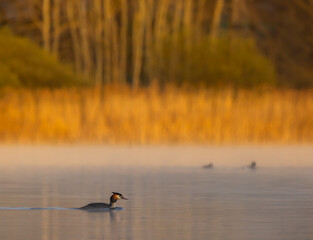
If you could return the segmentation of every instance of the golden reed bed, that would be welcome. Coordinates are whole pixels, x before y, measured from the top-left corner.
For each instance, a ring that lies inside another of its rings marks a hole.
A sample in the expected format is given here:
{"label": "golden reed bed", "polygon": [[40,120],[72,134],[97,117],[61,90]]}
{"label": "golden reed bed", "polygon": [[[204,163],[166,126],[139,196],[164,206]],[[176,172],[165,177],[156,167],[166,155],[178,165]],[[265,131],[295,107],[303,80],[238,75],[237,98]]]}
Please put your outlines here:
{"label": "golden reed bed", "polygon": [[38,90],[12,89],[1,89],[0,94],[0,141],[4,143],[52,143],[56,142],[69,143],[144,144],[175,143],[214,143],[304,143],[313,142],[313,91],[273,90],[260,91],[254,90],[240,90],[236,92],[232,90],[196,90],[192,91],[180,90],[170,87],[161,92],[154,87],[134,91],[125,87],[111,87],[104,88],[102,95],[99,88],[79,89],[59,89],[55,90],[43,89]]}

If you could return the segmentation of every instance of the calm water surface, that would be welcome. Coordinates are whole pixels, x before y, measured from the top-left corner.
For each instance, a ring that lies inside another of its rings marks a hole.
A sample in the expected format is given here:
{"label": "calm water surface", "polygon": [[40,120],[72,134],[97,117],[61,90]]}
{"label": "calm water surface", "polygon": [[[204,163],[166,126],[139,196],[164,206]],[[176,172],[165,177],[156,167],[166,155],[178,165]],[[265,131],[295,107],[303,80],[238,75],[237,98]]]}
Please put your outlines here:
{"label": "calm water surface", "polygon": [[[63,165],[35,165],[22,166],[1,166],[0,173],[0,239],[38,239],[65,240],[96,239],[232,239],[236,240],[267,239],[313,239],[313,168],[280,168],[260,167],[255,170],[238,167],[216,167],[212,170],[194,166],[176,167],[172,166],[154,167],[130,166],[120,167],[97,164],[89,167],[85,164],[73,166]],[[88,212],[70,209],[92,202],[107,202],[112,191],[121,192],[129,201],[120,200],[117,205],[125,209],[105,212]],[[42,209],[34,210],[20,209],[27,207],[36,207],[41,208],[58,207],[66,209]]]}

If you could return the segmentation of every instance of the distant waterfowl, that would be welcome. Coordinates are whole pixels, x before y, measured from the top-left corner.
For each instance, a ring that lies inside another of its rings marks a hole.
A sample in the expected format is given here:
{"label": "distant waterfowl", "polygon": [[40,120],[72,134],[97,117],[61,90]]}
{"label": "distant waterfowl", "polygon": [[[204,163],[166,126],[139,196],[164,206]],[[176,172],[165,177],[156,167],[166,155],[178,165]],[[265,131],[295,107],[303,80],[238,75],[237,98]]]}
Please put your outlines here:
{"label": "distant waterfowl", "polygon": [[250,169],[255,169],[256,167],[256,162],[254,160],[249,166]]}
{"label": "distant waterfowl", "polygon": [[129,200],[126,198],[121,194],[116,192],[112,192],[112,194],[110,198],[110,202],[109,204],[105,203],[91,203],[87,205],[80,208],[78,209],[87,210],[93,210],[110,209],[114,209],[115,207],[115,203],[120,199]]}
{"label": "distant waterfowl", "polygon": [[208,169],[212,169],[213,168],[213,164],[211,163],[207,164],[209,165],[204,165],[203,168]]}

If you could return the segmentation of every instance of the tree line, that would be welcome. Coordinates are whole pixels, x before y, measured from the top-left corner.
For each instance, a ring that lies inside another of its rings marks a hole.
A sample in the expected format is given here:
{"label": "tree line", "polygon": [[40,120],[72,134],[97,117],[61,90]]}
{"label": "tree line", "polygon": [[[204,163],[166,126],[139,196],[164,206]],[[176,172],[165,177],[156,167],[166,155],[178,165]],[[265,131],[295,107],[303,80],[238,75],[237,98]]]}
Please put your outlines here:
{"label": "tree line", "polygon": [[[279,22],[279,17],[282,11],[288,11],[296,6],[299,14],[304,11],[312,18],[312,5],[309,1],[301,0],[286,1],[280,0],[269,1],[253,0],[98,0],[91,1],[85,0],[3,0],[0,4],[0,20],[2,26],[8,25],[16,34],[29,37],[43,48],[64,62],[72,63],[76,71],[82,74],[96,85],[112,84],[130,84],[135,88],[155,81],[163,83],[171,81],[182,83],[186,82],[215,84],[221,82],[226,85],[242,81],[247,85],[262,82],[273,82],[272,68],[265,58],[259,55],[258,49],[250,39],[256,39],[264,54],[274,62],[281,76],[288,76],[285,71],[289,66],[280,62],[289,59],[292,53],[281,49],[279,53],[272,51],[277,49],[279,45],[278,40],[282,40],[278,26],[282,25],[283,20]],[[248,83],[242,80],[245,76],[255,82]],[[313,79],[305,79],[302,83],[313,83]],[[312,41],[308,40],[306,47],[311,47]],[[280,10],[280,5],[284,6],[285,10]],[[307,70],[306,77],[311,76]],[[272,36],[275,30],[276,39]],[[252,72],[256,73],[252,76],[248,76]]]}

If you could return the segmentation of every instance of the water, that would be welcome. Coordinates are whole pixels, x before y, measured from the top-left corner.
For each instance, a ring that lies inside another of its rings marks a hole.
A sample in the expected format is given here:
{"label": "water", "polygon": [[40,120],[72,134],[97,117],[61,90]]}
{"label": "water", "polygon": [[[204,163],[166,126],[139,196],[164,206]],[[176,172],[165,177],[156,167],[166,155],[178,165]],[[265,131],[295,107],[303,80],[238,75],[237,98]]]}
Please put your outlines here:
{"label": "water", "polygon": [[[3,155],[7,159],[1,158],[0,179],[0,239],[45,239],[49,240],[114,239],[230,239],[236,240],[265,239],[313,239],[313,167],[278,167],[264,166],[259,161],[257,170],[246,169],[241,165],[219,166],[217,161],[213,169],[202,169],[200,164],[195,165],[175,166],[163,164],[159,166],[139,164],[118,166],[107,162],[113,162],[114,155],[101,155],[105,160],[89,165],[87,160],[76,164],[57,161],[53,164],[48,161],[46,165],[42,153],[34,150],[26,154],[23,148],[25,158],[33,156],[32,160],[19,158],[21,151]],[[116,204],[123,209],[113,211],[89,212],[72,209],[93,202],[107,202],[112,191],[120,192],[130,200],[121,200]],[[175,159],[179,154],[179,148],[167,155]],[[252,156],[246,155],[245,162],[249,162]],[[84,158],[85,154],[79,154],[79,149],[74,151]],[[162,160],[166,156],[159,156]],[[44,161],[39,164],[38,159]]]}

